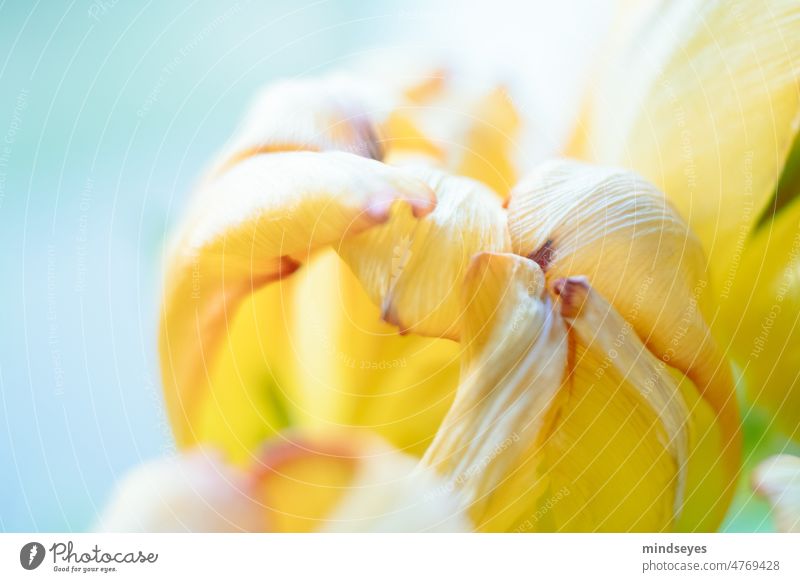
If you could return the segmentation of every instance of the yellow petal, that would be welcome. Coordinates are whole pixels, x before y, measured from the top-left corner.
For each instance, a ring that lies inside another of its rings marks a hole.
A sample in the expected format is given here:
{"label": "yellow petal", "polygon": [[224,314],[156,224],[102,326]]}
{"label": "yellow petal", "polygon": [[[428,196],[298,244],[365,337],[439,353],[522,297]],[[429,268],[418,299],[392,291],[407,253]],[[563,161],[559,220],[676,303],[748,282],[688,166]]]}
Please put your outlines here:
{"label": "yellow petal", "polygon": [[198,417],[202,401],[227,386],[211,384],[218,351],[241,302],[266,284],[289,274],[321,247],[335,243],[388,219],[392,200],[404,199],[417,215],[429,212],[433,196],[424,184],[378,162],[345,153],[318,153],[294,152],[251,156],[206,184],[198,194],[168,263],[160,335],[160,351],[166,402],[178,443],[187,444],[198,440],[192,426]]}
{"label": "yellow petal", "polygon": [[236,313],[229,314],[224,332],[226,338],[219,342],[214,365],[208,367],[208,386],[219,388],[199,397],[196,411],[191,420],[191,429],[196,442],[210,443],[223,450],[232,461],[241,465],[253,460],[258,445],[277,433],[300,422],[300,410],[297,405],[295,350],[292,335],[297,313],[294,299],[298,285],[297,277],[290,277],[265,286],[243,299]]}
{"label": "yellow petal", "polygon": [[[455,400],[422,463],[442,474],[451,490],[455,490],[478,528],[484,530],[505,530],[535,499],[535,484],[531,480],[536,464],[527,464],[521,471],[517,469],[522,454],[537,442],[552,402],[561,384],[567,361],[566,328],[544,293],[544,278],[538,266],[532,261],[515,255],[483,253],[473,259],[464,284],[464,325],[462,341],[465,351],[462,367],[462,377]],[[518,486],[523,480],[534,492],[524,491],[520,496]]]}
{"label": "yellow petal", "polygon": [[497,86],[489,88],[463,83],[459,85],[445,82],[444,87],[436,86],[437,90],[426,93],[424,100],[408,100],[395,108],[381,128],[385,141],[388,158],[394,159],[415,154],[429,156],[438,167],[454,174],[480,181],[499,197],[505,199],[517,178],[516,159],[520,153],[524,124],[511,95],[505,87]]}
{"label": "yellow petal", "polygon": [[[683,375],[654,356],[641,342],[633,329],[599,293],[591,288],[583,276],[556,281],[556,290],[560,294],[562,314],[571,326],[571,335],[578,353],[570,380],[572,387],[568,401],[559,411],[570,433],[571,404],[576,403],[577,418],[583,418],[583,403],[576,400],[578,394],[585,388],[601,393],[584,395],[587,402],[594,403],[605,394],[610,395],[608,405],[596,410],[598,418],[589,422],[589,432],[596,430],[593,425],[606,428],[614,439],[625,434],[614,427],[622,420],[616,414],[626,414],[624,423],[643,432],[642,439],[655,438],[658,443],[629,444],[632,453],[620,464],[620,451],[613,452],[610,445],[598,451],[593,443],[579,435],[575,444],[554,428],[552,440],[573,448],[566,454],[580,460],[582,452],[593,462],[585,473],[587,487],[569,499],[572,505],[581,501],[587,491],[593,495],[585,503],[592,508],[605,494],[616,511],[596,522],[598,529],[672,529],[709,531],[718,527],[730,502],[737,476],[735,461],[726,451],[731,448],[708,406],[703,406],[696,389]],[[625,399],[647,403],[649,411],[636,404],[627,412],[615,409],[614,404]],[[615,486],[610,483],[621,477],[630,479],[628,489],[620,482],[623,493],[615,503],[612,499]],[[601,457],[607,457],[614,471],[609,476],[607,467],[599,465]],[[659,481],[669,475],[673,476],[659,493]],[[635,475],[644,468],[655,480]],[[568,518],[576,525],[583,518],[577,513]],[[664,504],[672,498],[672,515],[666,512]],[[560,464],[565,462],[559,454],[548,451]],[[644,499],[653,499],[653,505],[637,506]],[[653,430],[653,414],[661,425]],[[659,452],[662,448],[669,453],[669,460]],[[621,437],[617,444],[625,449]]]}
{"label": "yellow petal", "polygon": [[662,444],[672,455],[676,468],[676,479],[672,488],[675,492],[674,511],[676,516],[680,514],[686,483],[688,444],[688,412],[675,380],[664,363],[653,356],[634,333],[631,326],[605,300],[602,296],[591,288],[586,277],[575,277],[557,281],[556,288],[562,301],[562,314],[570,325],[576,339],[581,345],[599,349],[608,356],[608,364],[616,367],[622,373],[625,380],[653,410],[661,422],[666,435]]}
{"label": "yellow petal", "polygon": [[517,142],[521,129],[521,120],[509,94],[504,88],[498,87],[481,97],[471,111],[473,119],[464,139],[463,150],[454,170],[456,174],[479,180],[491,188],[503,198],[507,197],[517,179],[514,158],[518,153],[519,147]]}
{"label": "yellow petal", "polygon": [[749,399],[770,412],[777,428],[795,440],[800,441],[800,375],[797,370],[800,359],[800,219],[800,203],[796,202],[779,213],[772,222],[765,224],[747,244],[740,262],[725,274],[727,285],[722,285],[720,322],[724,335],[731,338],[731,351],[744,375]]}
{"label": "yellow petal", "polygon": [[724,1],[691,0],[684,2],[661,2],[657,16],[646,19],[646,25],[627,38],[623,49],[613,56],[613,65],[594,88],[586,120],[586,136],[580,156],[594,161],[625,166],[640,173],[663,190],[700,237],[713,268],[726,270],[769,202],[800,124],[800,91],[798,87],[797,56],[800,52],[800,22],[794,0],[757,0],[732,6]]}
{"label": "yellow petal", "polygon": [[666,447],[668,437],[656,413],[641,396],[637,387],[628,382],[623,371],[611,364],[602,375],[597,374],[607,363],[608,355],[604,350],[575,343],[568,379],[555,406],[559,412],[542,446],[540,476],[544,484],[538,503],[529,514],[515,524],[514,529],[522,531],[577,531],[586,532],[669,531],[674,527],[677,464]]}
{"label": "yellow petal", "polygon": [[215,443],[237,462],[252,460],[257,445],[286,427],[309,427],[320,430],[347,427],[368,427],[405,453],[422,455],[451,403],[458,380],[460,347],[453,341],[409,335],[399,336],[395,327],[381,321],[379,308],[374,305],[352,273],[334,251],[326,249],[293,276],[263,288],[244,301],[229,326],[227,339],[221,344],[210,384],[227,388],[215,391],[205,399],[199,419],[193,426],[198,441]]}
{"label": "yellow petal", "polygon": [[307,269],[295,276],[299,283],[295,298],[296,325],[293,330],[292,346],[297,368],[294,407],[304,424],[320,429],[339,427],[367,427],[404,452],[420,456],[427,447],[450,404],[458,380],[460,347],[452,341],[409,334],[400,336],[394,326],[381,321],[379,308],[373,303],[351,271],[334,252],[326,252],[312,262]]}
{"label": "yellow petal", "polygon": [[[717,412],[726,433],[733,442],[739,426],[730,367],[711,336],[702,308],[708,287],[703,253],[696,238],[658,190],[637,175],[622,170],[567,161],[552,161],[542,165],[513,190],[509,206],[509,227],[515,253],[534,258],[542,265],[550,282],[578,273],[586,275],[594,288],[609,301],[655,355],[687,375]],[[739,464],[733,445],[729,458],[731,470]]]}
{"label": "yellow petal", "polygon": [[414,172],[436,192],[437,208],[425,218],[415,222],[407,211],[396,212],[387,224],[343,242],[338,251],[362,283],[375,304],[381,306],[382,315],[385,320],[398,326],[403,333],[410,332],[421,335],[459,339],[462,310],[460,292],[462,281],[471,257],[479,251],[505,252],[510,248],[505,215],[498,199],[481,184],[469,179],[450,176],[438,171],[420,168]]}
{"label": "yellow petal", "polygon": [[266,525],[265,516],[245,473],[227,466],[218,452],[208,449],[198,449],[175,457],[155,460],[138,467],[123,478],[116,488],[96,527],[100,532],[209,532],[264,531]]}
{"label": "yellow petal", "polygon": [[753,489],[771,504],[775,523],[778,531],[800,533],[800,457],[785,454],[775,456],[761,463],[755,470],[751,479]]}

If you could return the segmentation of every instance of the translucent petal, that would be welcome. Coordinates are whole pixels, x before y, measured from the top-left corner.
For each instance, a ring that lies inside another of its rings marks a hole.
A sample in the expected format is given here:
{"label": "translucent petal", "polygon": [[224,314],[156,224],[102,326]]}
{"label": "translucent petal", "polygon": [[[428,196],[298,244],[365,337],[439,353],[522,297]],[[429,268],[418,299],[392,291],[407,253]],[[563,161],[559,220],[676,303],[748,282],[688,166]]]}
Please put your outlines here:
{"label": "translucent petal", "polygon": [[[657,457],[663,468],[670,467],[673,480],[668,488],[672,496],[672,520],[656,505],[633,508],[640,500],[625,495],[618,503],[619,515],[639,516],[627,526],[639,530],[649,518],[653,527],[695,531],[713,531],[719,526],[730,502],[738,476],[736,458],[730,453],[737,445],[736,435],[726,435],[711,407],[701,399],[694,385],[679,372],[651,354],[639,339],[634,330],[598,292],[590,288],[584,276],[557,281],[555,287],[561,298],[562,314],[570,324],[577,351],[585,350],[582,360],[576,360],[571,379],[574,389],[587,381],[592,382],[591,388],[612,395],[611,402],[626,391],[650,407],[649,413],[636,404],[624,421],[656,437],[672,459]],[[635,467],[643,458],[631,456],[619,469],[622,474]],[[651,413],[661,422],[655,431],[647,427],[652,422]],[[561,411],[562,417],[569,417],[569,409],[565,406]],[[608,410],[611,417],[620,412],[609,406]],[[650,490],[650,499],[664,499]],[[646,486],[638,478],[634,486]],[[611,523],[619,516],[609,515],[608,519]],[[650,455],[658,452],[651,444]]]}
{"label": "translucent petal", "polygon": [[485,530],[501,530],[531,503],[529,496],[509,497],[509,477],[531,477],[536,465],[528,464],[522,473],[517,473],[521,455],[537,442],[566,369],[567,357],[566,328],[544,293],[544,278],[538,266],[532,261],[515,255],[483,253],[473,259],[464,284],[465,321],[462,341],[466,350],[462,365],[462,376],[455,400],[431,446],[423,458],[422,465],[436,469],[447,480],[448,488],[443,494],[455,491],[469,511],[477,528]]}
{"label": "translucent petal", "polygon": [[597,348],[607,356],[606,364],[617,368],[625,380],[653,410],[661,422],[665,433],[662,444],[672,455],[676,469],[676,477],[674,485],[674,512],[676,516],[680,514],[686,485],[686,472],[688,468],[688,411],[677,384],[664,363],[651,354],[638,338],[632,328],[601,295],[590,287],[585,277],[562,279],[556,282],[556,289],[561,299],[562,314],[573,330],[576,341],[590,349]]}

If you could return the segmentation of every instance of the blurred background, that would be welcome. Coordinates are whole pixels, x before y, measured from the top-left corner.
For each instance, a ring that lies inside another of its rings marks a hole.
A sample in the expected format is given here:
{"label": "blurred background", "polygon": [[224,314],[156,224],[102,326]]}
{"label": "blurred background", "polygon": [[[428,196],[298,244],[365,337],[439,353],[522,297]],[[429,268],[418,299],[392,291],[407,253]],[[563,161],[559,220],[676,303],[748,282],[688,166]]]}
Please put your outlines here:
{"label": "blurred background", "polygon": [[[0,1],[0,342],[0,531],[78,531],[90,528],[116,480],[131,466],[173,450],[171,433],[163,411],[155,341],[162,247],[197,175],[230,134],[251,97],[261,85],[277,78],[314,75],[355,59],[379,57],[385,49],[456,56],[476,71],[486,70],[520,90],[522,110],[535,121],[541,152],[558,144],[575,110],[590,59],[610,20],[611,2],[492,2],[490,14],[476,2],[372,1],[258,2],[83,0],[56,2]],[[727,523],[727,530],[769,530],[763,507],[747,494]]]}

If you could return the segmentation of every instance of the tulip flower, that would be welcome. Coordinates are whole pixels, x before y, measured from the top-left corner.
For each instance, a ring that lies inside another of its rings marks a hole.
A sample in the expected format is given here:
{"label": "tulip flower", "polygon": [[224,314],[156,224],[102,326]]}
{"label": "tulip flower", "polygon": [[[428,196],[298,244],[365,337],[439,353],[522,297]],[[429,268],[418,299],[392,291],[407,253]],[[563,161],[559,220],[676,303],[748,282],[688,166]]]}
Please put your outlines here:
{"label": "tulip flower", "polygon": [[[337,77],[280,84],[266,89],[194,194],[167,257],[159,344],[166,403],[179,447],[217,446],[232,466],[247,475],[278,474],[282,479],[244,491],[270,515],[262,529],[287,530],[329,529],[330,522],[356,524],[352,529],[471,529],[479,531],[707,531],[720,526],[739,471],[739,421],[731,371],[711,332],[704,291],[709,285],[702,243],[655,185],[624,169],[556,159],[524,170],[513,160],[523,120],[501,87],[452,101],[459,89],[438,73],[402,87],[372,79]],[[346,460],[371,458],[370,448],[324,441],[322,463],[294,474],[261,455],[264,445],[297,434],[329,435],[345,429],[356,432],[350,443],[381,437],[389,449],[385,464],[409,479],[382,480],[375,497],[359,494],[359,475]],[[412,527],[375,519],[427,504]]]}
{"label": "tulip flower", "polygon": [[712,281],[710,296],[715,331],[745,376],[749,399],[768,410],[785,434],[800,440],[800,377],[797,373],[800,340],[797,231],[800,224],[798,165],[800,158],[800,93],[798,59],[800,52],[800,17],[796,3],[789,0],[758,0],[734,5],[720,1],[683,0],[648,4],[648,9],[627,10],[588,93],[583,114],[568,150],[570,155],[594,162],[621,166],[636,171],[662,190],[699,237],[709,262]]}

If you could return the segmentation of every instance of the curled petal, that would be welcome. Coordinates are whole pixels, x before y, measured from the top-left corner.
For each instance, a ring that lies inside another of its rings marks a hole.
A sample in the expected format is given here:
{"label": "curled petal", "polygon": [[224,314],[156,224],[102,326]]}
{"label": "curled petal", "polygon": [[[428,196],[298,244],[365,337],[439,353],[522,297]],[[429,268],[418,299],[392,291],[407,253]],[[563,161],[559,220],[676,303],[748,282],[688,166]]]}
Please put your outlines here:
{"label": "curled petal", "polygon": [[[544,278],[538,266],[531,260],[508,254],[481,253],[474,258],[465,278],[462,376],[455,400],[431,446],[423,458],[422,465],[437,470],[458,493],[477,526],[482,529],[502,530],[517,517],[521,509],[530,505],[529,496],[517,496],[518,490],[509,485],[523,453],[538,441],[554,398],[562,382],[567,360],[566,328],[545,294]],[[535,466],[528,464],[516,477],[531,482]]]}
{"label": "curled petal", "polygon": [[380,306],[385,320],[398,326],[403,333],[412,332],[420,335],[458,339],[461,332],[461,287],[471,256],[480,251],[504,252],[510,248],[505,215],[498,199],[481,184],[469,179],[450,176],[439,171],[422,168],[409,171],[427,183],[436,194],[437,206],[433,212],[419,221],[413,221],[407,212],[399,212],[385,225],[343,242],[338,250],[362,283],[375,304]]}
{"label": "curled petal", "polygon": [[785,454],[772,457],[761,463],[755,470],[751,479],[753,489],[771,504],[777,529],[783,532],[793,532],[800,533],[800,457]]}
{"label": "curled petal", "polygon": [[209,385],[219,346],[241,302],[262,287],[291,273],[321,247],[335,244],[388,219],[391,205],[396,200],[405,200],[414,215],[423,215],[431,210],[434,195],[424,184],[378,162],[345,153],[288,152],[250,157],[208,183],[198,194],[168,264],[160,330],[160,351],[167,406],[179,444],[194,442],[191,425],[198,412],[198,402],[215,390],[227,387]]}
{"label": "curled petal", "polygon": [[679,517],[686,487],[686,474],[688,470],[688,426],[689,414],[675,378],[670,374],[666,365],[651,354],[632,330],[631,326],[595,291],[590,287],[585,277],[573,277],[556,281],[556,291],[561,299],[561,312],[573,331],[577,341],[591,349],[598,349],[608,357],[608,363],[617,368],[625,380],[653,410],[660,420],[664,430],[662,444],[672,455],[676,471],[674,502],[674,515]]}
{"label": "curled petal", "polygon": [[[668,351],[684,370],[705,365],[708,358],[697,358],[697,348],[705,343],[708,330],[694,294],[705,285],[704,257],[697,241],[660,192],[638,176],[618,169],[593,166],[565,160],[556,160],[541,165],[515,188],[509,206],[509,225],[514,251],[525,256],[531,256],[541,264],[550,280],[567,277],[574,273],[586,274],[595,288],[607,297],[624,318],[632,323],[641,337],[660,355]],[[679,324],[686,326],[685,341],[672,345]]]}
{"label": "curled petal", "polygon": [[622,531],[713,530],[720,524],[728,504],[733,477],[718,460],[720,429],[707,405],[698,399],[695,387],[684,376],[653,356],[637,337],[632,327],[589,285],[585,277],[574,277],[555,281],[554,288],[559,297],[557,307],[569,327],[569,354],[565,378],[552,407],[552,421],[536,447],[531,449],[526,463],[536,467],[536,479],[517,483],[517,494],[534,496],[526,514],[519,515],[511,529],[518,531]]}
{"label": "curled petal", "polygon": [[378,160],[384,155],[378,128],[390,103],[388,96],[383,95],[374,86],[344,77],[330,76],[317,79],[287,80],[268,86],[257,96],[237,131],[221,155],[215,173],[253,155],[291,151],[342,151]]}
{"label": "curled petal", "polygon": [[659,191],[639,176],[622,170],[559,160],[543,164],[514,189],[509,205],[509,222],[514,252],[531,257],[542,265],[548,280],[553,281],[578,273],[585,274],[593,286],[633,328],[642,341],[655,356],[686,374],[716,411],[727,440],[724,453],[730,472],[735,472],[739,466],[738,416],[730,368],[712,336],[704,317],[703,307],[707,286],[704,255],[697,239]]}

